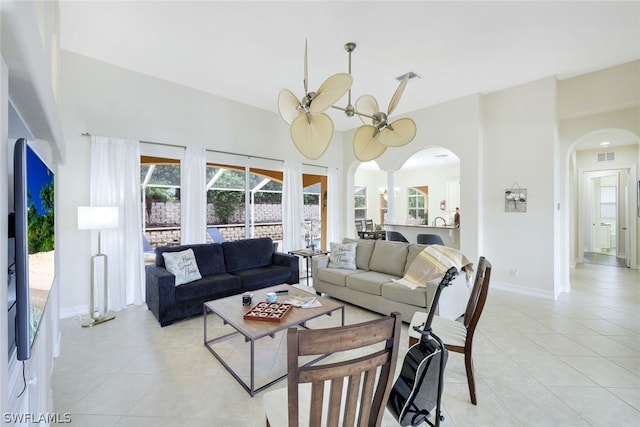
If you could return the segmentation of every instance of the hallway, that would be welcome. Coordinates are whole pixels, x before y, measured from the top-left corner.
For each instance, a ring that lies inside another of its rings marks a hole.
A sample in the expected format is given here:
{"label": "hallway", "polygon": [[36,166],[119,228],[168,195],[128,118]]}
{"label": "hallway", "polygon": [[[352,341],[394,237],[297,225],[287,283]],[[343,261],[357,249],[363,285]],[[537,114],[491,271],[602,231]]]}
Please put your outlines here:
{"label": "hallway", "polygon": [[583,259],[585,264],[590,264],[603,265],[626,268],[625,261],[624,259],[619,258],[614,255],[609,255],[600,253],[592,252],[585,252]]}

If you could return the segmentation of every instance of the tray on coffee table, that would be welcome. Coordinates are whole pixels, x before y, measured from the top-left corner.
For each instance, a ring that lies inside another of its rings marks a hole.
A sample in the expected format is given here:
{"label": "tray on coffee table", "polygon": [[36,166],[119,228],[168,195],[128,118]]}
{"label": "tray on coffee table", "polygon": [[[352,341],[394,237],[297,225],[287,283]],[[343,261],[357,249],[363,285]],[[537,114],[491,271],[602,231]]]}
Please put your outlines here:
{"label": "tray on coffee table", "polygon": [[260,302],[243,315],[244,320],[253,320],[273,322],[279,322],[288,314],[291,309],[292,305],[285,303],[276,303]]}

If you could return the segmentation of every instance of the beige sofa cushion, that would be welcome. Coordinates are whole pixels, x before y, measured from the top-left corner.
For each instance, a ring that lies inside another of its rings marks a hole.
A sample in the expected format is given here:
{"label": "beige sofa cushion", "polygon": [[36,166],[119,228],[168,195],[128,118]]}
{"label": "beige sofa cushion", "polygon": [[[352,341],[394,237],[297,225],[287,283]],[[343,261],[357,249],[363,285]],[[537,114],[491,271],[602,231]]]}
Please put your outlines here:
{"label": "beige sofa cushion", "polygon": [[363,270],[369,270],[369,265],[372,253],[373,253],[375,242],[375,240],[344,238],[342,243],[351,243],[355,242],[357,244],[356,251],[356,268]]}
{"label": "beige sofa cushion", "polygon": [[346,279],[346,284],[347,288],[374,295],[381,295],[381,290],[382,284],[389,282],[397,277],[386,274],[372,271],[362,273],[348,276]]}
{"label": "beige sofa cushion", "polygon": [[381,240],[376,240],[374,248],[369,265],[369,270],[375,271],[401,277],[404,275],[404,271],[408,250],[408,245],[402,242],[398,242]]}
{"label": "beige sofa cushion", "polygon": [[406,260],[406,263],[404,267],[403,276],[406,275],[407,272],[410,266],[418,255],[423,249],[427,247],[427,245],[415,244],[409,244],[408,247],[408,252]]}
{"label": "beige sofa cushion", "polygon": [[335,268],[320,268],[314,273],[319,280],[333,284],[339,286],[346,286],[346,278],[351,275],[365,272],[362,270],[355,270]]}
{"label": "beige sofa cushion", "polygon": [[421,288],[411,289],[405,286],[393,282],[385,283],[381,288],[381,295],[384,299],[421,307],[426,308],[429,302],[429,293],[434,294],[434,290],[428,286],[427,288]]}

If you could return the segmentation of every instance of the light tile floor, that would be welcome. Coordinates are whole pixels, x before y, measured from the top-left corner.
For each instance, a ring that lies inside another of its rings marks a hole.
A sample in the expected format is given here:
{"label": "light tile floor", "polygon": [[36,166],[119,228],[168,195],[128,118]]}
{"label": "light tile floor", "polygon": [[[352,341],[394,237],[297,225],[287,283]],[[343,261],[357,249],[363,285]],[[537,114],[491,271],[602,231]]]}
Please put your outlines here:
{"label": "light tile floor", "polygon": [[[478,400],[478,406],[470,405],[462,355],[451,353],[446,370],[444,398],[444,426],[640,426],[640,271],[597,265],[579,265],[571,274],[572,290],[555,301],[527,297],[490,289],[487,305],[481,318],[474,342],[474,355]],[[53,381],[54,410],[59,413],[70,412],[74,426],[186,426],[265,426],[261,393],[252,399],[203,346],[203,319],[199,316],[161,329],[145,305],[118,312],[115,320],[93,328],[80,328],[78,319],[64,319],[60,324],[62,337],[61,354],[54,364]],[[285,341],[282,334],[260,342],[261,361],[257,371],[269,375],[284,369]],[[240,351],[244,343],[229,341],[220,348],[238,366],[246,366],[248,353]],[[346,310],[346,322],[353,323],[374,318],[375,314],[350,306]],[[400,365],[407,348],[407,327],[405,323],[401,340]],[[336,316],[316,321],[315,327],[337,325]],[[222,326],[215,316],[209,316],[213,330]],[[394,425],[392,418],[387,415],[384,425]],[[272,387],[284,387],[282,382]]]}

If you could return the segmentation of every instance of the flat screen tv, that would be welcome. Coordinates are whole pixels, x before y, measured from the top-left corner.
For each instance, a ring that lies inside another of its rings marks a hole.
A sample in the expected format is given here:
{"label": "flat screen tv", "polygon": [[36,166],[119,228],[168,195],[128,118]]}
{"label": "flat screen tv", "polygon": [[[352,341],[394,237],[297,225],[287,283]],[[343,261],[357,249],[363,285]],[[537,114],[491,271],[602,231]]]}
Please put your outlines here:
{"label": "flat screen tv", "polygon": [[54,218],[54,173],[29,145],[25,139],[20,139],[15,143],[14,156],[14,197],[15,223],[15,258],[16,302],[15,335],[18,361],[29,359],[33,342],[36,336],[53,282],[55,273],[54,250],[55,245]]}

